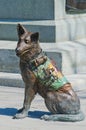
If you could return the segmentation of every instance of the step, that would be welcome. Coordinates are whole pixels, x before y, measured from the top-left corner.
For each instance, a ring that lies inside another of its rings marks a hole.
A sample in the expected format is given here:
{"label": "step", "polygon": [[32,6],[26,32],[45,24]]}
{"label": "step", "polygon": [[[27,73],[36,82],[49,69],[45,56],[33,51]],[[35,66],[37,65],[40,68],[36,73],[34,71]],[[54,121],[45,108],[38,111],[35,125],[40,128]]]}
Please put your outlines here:
{"label": "step", "polygon": [[[35,0],[27,0],[25,1],[21,0],[21,3],[19,0],[15,2],[16,1],[8,0],[9,1],[3,0],[0,4],[0,39],[5,40],[17,40],[17,34],[16,27],[18,23],[20,23],[26,26],[29,31],[39,32],[40,34],[40,41],[43,42],[57,42],[64,41],[73,40],[86,37],[86,18],[86,14],[80,14],[76,15],[70,14],[72,15],[67,14],[65,10],[66,6],[66,0],[46,0],[42,0],[40,3],[40,0],[36,0],[36,3]],[[9,2],[10,4],[12,6],[9,6]],[[4,7],[5,5],[5,9]]]}
{"label": "step", "polygon": [[66,75],[66,77],[67,77],[69,81],[77,92],[78,89],[79,91],[82,90],[86,90],[86,73],[82,74],[78,74]]}
{"label": "step", "polygon": [[84,39],[79,39],[74,41],[70,41],[58,42],[57,45],[58,50],[62,53],[62,66],[63,70],[62,68],[63,73],[67,74],[80,73],[86,73],[86,38]]}
{"label": "step", "polygon": [[[20,73],[19,64],[19,59],[16,55],[15,50],[17,43],[17,41],[0,41],[0,71],[3,72],[16,73]],[[58,50],[53,51],[50,49],[49,48],[53,47],[54,46],[55,48],[55,44],[50,45],[52,44],[47,44],[48,46],[48,48],[47,50],[45,46],[44,47],[42,43],[42,47],[43,49],[49,57],[53,59],[57,64],[59,69],[61,70],[62,58],[62,57],[61,53],[57,51]]]}
{"label": "step", "polygon": [[[25,20],[29,19],[33,20],[38,19],[36,20],[40,19],[38,20],[42,19],[40,20],[54,19],[54,0],[44,0],[40,2],[40,0],[36,0],[36,2],[33,0],[29,1],[31,0],[25,0],[25,1],[23,0],[19,1],[19,0],[15,2],[16,1],[8,0],[9,1],[4,0],[0,2],[0,18],[7,19],[5,18],[16,19],[20,19]],[[9,6],[9,2],[10,4],[12,6]],[[5,5],[5,9],[4,7]]]}
{"label": "step", "polygon": [[6,86],[19,87],[24,87],[24,83],[23,82],[20,74],[16,73],[8,73],[0,72],[0,86]]}
{"label": "step", "polygon": [[[6,73],[0,72],[0,86],[4,86],[17,87],[24,87],[24,82],[23,84],[22,78],[20,74],[15,74],[17,73],[13,74],[15,73]],[[75,91],[84,90],[86,90],[86,74],[75,74],[71,75],[66,75],[67,78],[72,85]]]}
{"label": "step", "polygon": [[40,34],[40,41],[43,42],[54,42],[56,41],[55,38],[56,40],[55,35],[55,25],[56,27],[55,22],[54,20],[46,20],[48,21],[42,20],[44,21],[40,20],[38,21],[34,20],[36,21],[30,20],[31,21],[27,20],[29,21],[25,20],[27,21],[23,20],[25,21],[21,20],[11,20],[13,19],[4,20],[0,19],[0,39],[3,40],[9,40],[16,41],[18,39],[17,30],[17,24],[19,23],[23,25],[27,28],[28,31],[33,32],[39,32]]}
{"label": "step", "polygon": [[41,44],[43,48],[46,48],[46,50],[55,51],[60,52],[62,55],[62,72],[67,75],[67,74],[69,75],[73,74],[82,73],[82,74],[86,73],[86,38],[82,39],[80,39],[73,41],[68,41],[53,43],[54,44],[47,43],[48,46],[46,46],[46,44],[41,43],[43,44]]}
{"label": "step", "polygon": [[18,73],[19,71],[19,60],[15,53],[15,51],[14,51],[16,47],[17,42],[11,41],[0,41],[0,71],[5,72]]}
{"label": "step", "polygon": [[[86,39],[79,39],[75,41],[67,41],[55,43],[40,43],[41,47],[42,47],[43,51],[48,52],[46,53],[50,56],[49,57],[55,60],[57,65],[59,69],[61,69],[64,74],[68,74],[81,73],[86,73],[86,57],[85,59],[86,51]],[[15,50],[17,42],[18,41],[0,41],[0,71],[5,72],[15,73],[19,73],[20,72],[19,67],[19,59],[16,55],[14,50]]]}
{"label": "step", "polygon": [[[16,40],[18,39],[17,34],[17,30],[16,28],[18,23],[25,25],[25,26],[29,31],[40,32],[40,38],[41,42],[55,42],[55,22],[53,22],[54,18],[54,0],[44,0],[40,2],[40,0],[37,0],[36,2],[33,0],[29,1],[29,0],[22,1],[24,0],[19,1],[19,0],[15,2],[16,1],[7,0],[9,1],[3,0],[4,1],[0,2],[0,34],[0,39],[5,40]],[[48,21],[49,19],[49,22],[45,23],[46,19]],[[12,6],[9,6],[9,2],[10,4]],[[4,7],[5,5],[5,9]],[[40,14],[39,12],[40,10]]]}
{"label": "step", "polygon": [[[73,18],[71,20],[70,16],[68,19],[64,19],[63,17],[63,19],[53,20],[25,20],[17,19],[19,20],[11,19],[5,19],[7,20],[0,19],[0,39],[3,40],[12,40],[16,41],[18,39],[17,32],[17,24],[19,23],[23,25],[27,28],[28,31],[35,32],[39,32],[40,34],[40,41],[45,43],[52,42],[50,43],[57,42],[73,40],[81,38],[85,38],[86,36],[85,28],[86,24],[86,16],[83,17],[79,18],[81,17]],[[76,21],[77,23],[76,29],[75,27]],[[82,19],[84,20],[81,20]]]}

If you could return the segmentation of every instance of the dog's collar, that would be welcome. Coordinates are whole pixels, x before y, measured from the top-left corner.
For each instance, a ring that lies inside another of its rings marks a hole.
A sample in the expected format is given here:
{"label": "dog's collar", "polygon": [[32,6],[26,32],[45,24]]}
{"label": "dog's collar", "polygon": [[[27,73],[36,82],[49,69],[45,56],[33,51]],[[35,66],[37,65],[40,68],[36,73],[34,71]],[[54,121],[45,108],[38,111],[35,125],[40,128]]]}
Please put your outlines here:
{"label": "dog's collar", "polygon": [[47,58],[46,54],[45,53],[41,51],[40,53],[31,60],[29,60],[28,64],[30,69],[33,70],[37,69],[37,67],[45,62],[46,62]]}

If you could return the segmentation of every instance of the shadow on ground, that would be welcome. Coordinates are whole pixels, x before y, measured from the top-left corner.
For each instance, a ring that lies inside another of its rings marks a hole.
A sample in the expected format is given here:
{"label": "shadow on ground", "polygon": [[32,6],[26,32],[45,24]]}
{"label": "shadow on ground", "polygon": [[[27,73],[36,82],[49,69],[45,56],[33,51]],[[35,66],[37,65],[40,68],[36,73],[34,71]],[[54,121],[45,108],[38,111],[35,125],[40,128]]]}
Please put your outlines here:
{"label": "shadow on ground", "polygon": [[[15,108],[0,108],[0,115],[7,116],[14,116],[18,110]],[[40,111],[29,111],[28,116],[31,118],[39,118],[45,114],[50,115],[50,112]]]}
{"label": "shadow on ground", "polygon": [[15,115],[17,111],[17,109],[15,108],[0,108],[0,115],[11,116]]}
{"label": "shadow on ground", "polygon": [[39,118],[44,115],[50,115],[50,112],[40,111],[29,111],[28,115],[29,113],[29,117],[34,118]]}

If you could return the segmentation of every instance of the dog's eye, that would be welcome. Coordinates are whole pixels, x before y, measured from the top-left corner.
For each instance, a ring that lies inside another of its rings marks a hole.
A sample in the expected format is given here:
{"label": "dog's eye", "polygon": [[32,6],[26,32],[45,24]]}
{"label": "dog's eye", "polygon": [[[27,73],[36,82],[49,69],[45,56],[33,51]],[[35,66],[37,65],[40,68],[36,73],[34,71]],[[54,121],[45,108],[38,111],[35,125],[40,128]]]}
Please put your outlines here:
{"label": "dog's eye", "polygon": [[24,40],[26,44],[30,43],[28,42],[30,41],[26,39]]}

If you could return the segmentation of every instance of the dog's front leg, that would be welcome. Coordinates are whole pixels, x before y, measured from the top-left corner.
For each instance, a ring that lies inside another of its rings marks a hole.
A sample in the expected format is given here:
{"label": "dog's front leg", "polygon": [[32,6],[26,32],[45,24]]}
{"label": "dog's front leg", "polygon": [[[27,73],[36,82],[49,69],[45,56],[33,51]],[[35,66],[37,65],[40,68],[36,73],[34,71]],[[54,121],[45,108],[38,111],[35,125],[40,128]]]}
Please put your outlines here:
{"label": "dog's front leg", "polygon": [[24,118],[28,116],[28,112],[31,104],[31,102],[33,99],[36,93],[34,89],[32,88],[34,87],[30,87],[26,85],[25,90],[25,96],[23,106],[21,109],[19,109],[15,116],[12,118],[17,119],[19,119]]}

